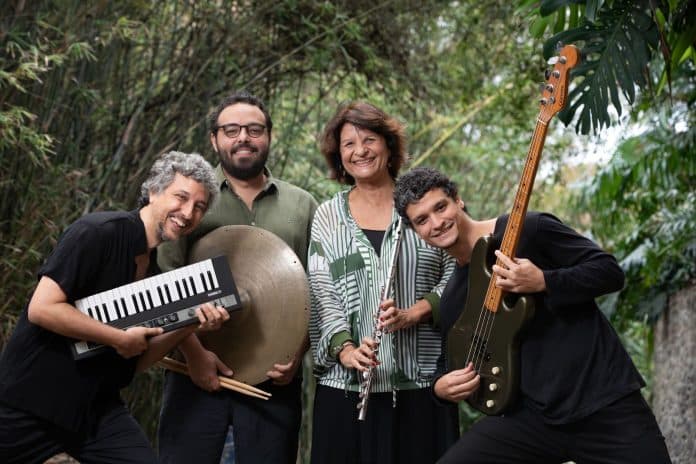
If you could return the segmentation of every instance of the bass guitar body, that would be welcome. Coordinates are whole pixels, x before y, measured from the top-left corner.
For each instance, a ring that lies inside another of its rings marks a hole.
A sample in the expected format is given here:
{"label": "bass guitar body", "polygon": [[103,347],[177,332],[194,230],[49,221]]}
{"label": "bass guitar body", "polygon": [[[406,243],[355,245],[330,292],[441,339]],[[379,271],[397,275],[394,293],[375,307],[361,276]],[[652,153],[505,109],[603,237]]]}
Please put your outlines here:
{"label": "bass guitar body", "polygon": [[466,400],[472,407],[488,415],[497,415],[502,413],[515,399],[519,386],[519,342],[520,334],[526,324],[534,315],[534,299],[528,296],[516,296],[515,301],[508,297],[501,299],[500,306],[496,312],[492,312],[485,308],[486,292],[493,274],[487,258],[492,255],[491,237],[487,236],[479,239],[474,248],[469,268],[468,294],[464,310],[448,333],[447,349],[448,355],[448,370],[464,369],[471,361],[480,376],[480,388]]}

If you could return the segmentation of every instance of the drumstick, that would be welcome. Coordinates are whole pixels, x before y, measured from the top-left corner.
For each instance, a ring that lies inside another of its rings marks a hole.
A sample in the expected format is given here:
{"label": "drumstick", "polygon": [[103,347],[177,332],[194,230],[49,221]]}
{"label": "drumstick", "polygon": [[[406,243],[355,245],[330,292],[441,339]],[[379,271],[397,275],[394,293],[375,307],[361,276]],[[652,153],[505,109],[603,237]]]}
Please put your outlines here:
{"label": "drumstick", "polygon": [[[257,388],[224,376],[218,376],[218,378],[222,387],[227,389],[251,396],[266,400],[271,396],[271,394]],[[180,362],[168,357],[166,357],[158,363],[163,367],[182,374],[189,375],[187,367],[185,363]]]}
{"label": "drumstick", "polygon": [[[266,400],[272,395],[269,393],[257,388],[224,376],[218,376],[220,383],[223,388],[241,393],[250,396]],[[186,375],[189,375],[186,364],[168,357],[164,357],[158,364],[163,367],[172,371]]]}

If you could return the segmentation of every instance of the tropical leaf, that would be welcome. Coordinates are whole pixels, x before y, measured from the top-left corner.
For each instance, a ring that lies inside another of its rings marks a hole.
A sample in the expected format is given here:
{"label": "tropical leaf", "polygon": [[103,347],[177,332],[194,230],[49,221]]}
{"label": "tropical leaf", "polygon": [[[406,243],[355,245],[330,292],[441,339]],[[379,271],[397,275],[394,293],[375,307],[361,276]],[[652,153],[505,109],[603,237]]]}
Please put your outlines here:
{"label": "tropical leaf", "polygon": [[585,0],[543,0],[539,6],[539,12],[541,16],[548,16],[562,8],[564,9],[571,4],[580,4],[585,3]]}
{"label": "tropical leaf", "polygon": [[[610,8],[604,9],[594,23],[585,17],[579,27],[558,32],[544,43],[544,56],[549,59],[555,52],[557,44],[575,43],[581,48],[583,55],[583,63],[571,71],[577,85],[569,93],[569,104],[558,116],[567,125],[575,118],[577,131],[583,134],[599,131],[612,122],[608,108],[612,105],[620,116],[622,111],[621,98],[618,89],[630,105],[636,100],[636,86],[643,88],[647,86],[647,66],[654,51],[659,45],[659,36],[656,24],[649,14],[644,1],[630,1],[625,0],[615,2]],[[556,7],[575,2],[568,1],[557,1],[552,5]]]}
{"label": "tropical leaf", "polygon": [[602,6],[604,2],[603,0],[588,0],[586,4],[586,9],[585,14],[588,20],[592,22],[596,21],[597,15]]}
{"label": "tropical leaf", "polygon": [[[666,297],[696,278],[696,192],[693,188],[696,183],[696,132],[687,107],[681,107],[669,117],[656,118],[650,122],[651,129],[622,143],[610,162],[599,171],[588,188],[583,193],[580,209],[602,211],[602,215],[593,215],[592,231],[600,241],[609,245],[626,273],[627,285],[616,301],[612,300],[603,308],[609,314],[615,312],[626,318],[651,321],[658,317],[666,303]],[[676,126],[688,128],[680,130]]]}

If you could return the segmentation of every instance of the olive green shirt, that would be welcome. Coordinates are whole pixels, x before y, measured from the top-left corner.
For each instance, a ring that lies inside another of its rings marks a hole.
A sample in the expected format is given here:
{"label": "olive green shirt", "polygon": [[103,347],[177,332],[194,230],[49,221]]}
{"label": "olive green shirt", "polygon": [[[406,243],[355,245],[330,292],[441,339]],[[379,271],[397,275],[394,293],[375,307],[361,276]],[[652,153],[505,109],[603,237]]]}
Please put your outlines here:
{"label": "olive green shirt", "polygon": [[198,227],[190,234],[175,241],[162,243],[158,248],[158,264],[163,271],[168,271],[188,264],[188,254],[193,245],[202,237],[216,228],[227,225],[249,225],[259,227],[269,231],[281,238],[295,252],[305,268],[312,221],[317,204],[311,194],[296,186],[275,178],[266,170],[267,181],[263,189],[254,200],[250,211],[225,178],[222,168],[218,165],[215,170],[220,187],[220,194],[218,199],[210,208]]}

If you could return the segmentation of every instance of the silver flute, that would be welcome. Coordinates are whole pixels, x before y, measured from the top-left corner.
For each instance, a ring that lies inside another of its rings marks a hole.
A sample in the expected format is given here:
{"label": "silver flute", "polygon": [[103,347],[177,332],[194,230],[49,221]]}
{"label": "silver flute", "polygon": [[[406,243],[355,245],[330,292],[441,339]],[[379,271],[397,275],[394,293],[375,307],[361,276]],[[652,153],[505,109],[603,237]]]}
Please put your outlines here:
{"label": "silver flute", "polygon": [[[396,267],[402,239],[402,221],[400,217],[396,226],[395,237],[395,241],[390,261],[390,266],[388,270],[388,278],[382,288],[382,292],[380,300],[380,304],[390,296],[396,271]],[[367,371],[362,371],[362,381],[359,394],[360,401],[357,406],[359,411],[358,420],[364,421],[366,417],[368,402],[375,368],[371,365]],[[379,327],[379,316],[380,310],[378,305],[373,315],[373,332],[372,339],[377,343],[373,352],[377,355],[383,332]]]}

